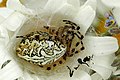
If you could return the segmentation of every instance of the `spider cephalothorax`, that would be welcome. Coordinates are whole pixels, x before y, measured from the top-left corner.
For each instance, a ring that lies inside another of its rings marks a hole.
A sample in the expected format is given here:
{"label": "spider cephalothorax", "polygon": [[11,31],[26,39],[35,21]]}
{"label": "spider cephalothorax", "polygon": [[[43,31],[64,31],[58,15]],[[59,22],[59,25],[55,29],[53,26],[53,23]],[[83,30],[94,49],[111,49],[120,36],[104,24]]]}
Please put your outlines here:
{"label": "spider cephalothorax", "polygon": [[[52,62],[54,67],[55,67],[57,63],[62,64],[62,60],[66,60],[67,57],[70,57],[77,53],[78,53],[82,50],[84,50],[82,39],[83,39],[83,35],[80,32],[80,27],[74,23],[70,21],[66,20],[63,20],[64,24],[65,22],[64,26],[56,27],[45,26],[39,31],[32,32],[24,36],[17,36],[17,38],[22,38],[22,39],[19,45],[16,50],[17,55],[22,58],[32,63],[38,64],[38,65],[42,66],[47,65],[51,65]],[[49,70],[50,68],[51,67],[46,68]]]}

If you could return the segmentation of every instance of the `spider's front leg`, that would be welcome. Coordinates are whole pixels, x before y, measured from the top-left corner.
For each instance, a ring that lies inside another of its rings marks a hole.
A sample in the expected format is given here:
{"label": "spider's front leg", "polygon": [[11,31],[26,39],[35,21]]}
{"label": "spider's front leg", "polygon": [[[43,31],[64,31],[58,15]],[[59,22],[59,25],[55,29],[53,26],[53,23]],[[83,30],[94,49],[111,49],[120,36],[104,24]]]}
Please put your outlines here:
{"label": "spider's front leg", "polygon": [[70,56],[71,56],[78,53],[83,50],[85,49],[83,45],[82,39],[85,37],[80,33],[80,26],[79,26],[73,22],[68,20],[63,20],[64,23],[65,21],[65,29],[67,29],[69,33],[66,33],[70,36],[69,37],[71,36],[68,34],[71,34],[72,31],[72,38],[70,40],[72,41],[69,41],[68,47],[69,49],[68,50],[70,53],[69,52]]}
{"label": "spider's front leg", "polygon": [[[81,34],[80,30],[80,26],[79,26],[75,23],[71,21],[67,20],[63,20],[64,23],[65,21],[66,27],[67,27],[71,29],[72,29],[77,37],[81,40],[85,37]],[[70,27],[68,27],[68,26],[69,26]]]}

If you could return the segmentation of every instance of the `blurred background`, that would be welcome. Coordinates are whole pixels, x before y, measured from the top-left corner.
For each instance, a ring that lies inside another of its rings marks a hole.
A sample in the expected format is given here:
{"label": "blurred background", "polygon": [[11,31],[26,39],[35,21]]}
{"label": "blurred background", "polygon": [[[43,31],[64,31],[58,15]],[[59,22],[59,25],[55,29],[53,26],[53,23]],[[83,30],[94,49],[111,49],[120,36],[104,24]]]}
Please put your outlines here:
{"label": "blurred background", "polygon": [[6,7],[6,4],[7,0],[0,0],[0,7]]}

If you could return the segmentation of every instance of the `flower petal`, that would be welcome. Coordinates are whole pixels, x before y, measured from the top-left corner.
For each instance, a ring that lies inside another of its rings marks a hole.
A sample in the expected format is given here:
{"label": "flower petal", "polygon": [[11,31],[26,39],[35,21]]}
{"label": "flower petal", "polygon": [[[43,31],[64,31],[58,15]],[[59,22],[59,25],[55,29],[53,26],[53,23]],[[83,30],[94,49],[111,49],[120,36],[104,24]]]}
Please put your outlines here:
{"label": "flower petal", "polygon": [[7,64],[4,68],[0,70],[0,80],[13,80],[21,76],[22,76],[22,72],[20,68],[19,69],[19,65],[18,67],[17,64],[13,61],[11,61],[11,62]]}
{"label": "flower petal", "polygon": [[120,75],[120,69],[119,69],[112,74],[116,75]]}
{"label": "flower petal", "polygon": [[101,1],[102,0],[97,0],[97,11],[98,15],[102,16],[100,15],[104,16],[106,12],[109,12],[110,10],[107,6],[106,8],[106,4],[105,6]]}
{"label": "flower petal", "polygon": [[5,47],[3,45],[2,47],[0,43],[0,70],[2,65],[5,61],[12,59],[9,57],[8,58],[8,54],[5,55],[4,49]]}
{"label": "flower petal", "polygon": [[107,79],[108,79],[113,71],[113,70],[102,66],[96,65],[92,65],[91,69],[92,69],[102,76],[102,78],[106,80]]}
{"label": "flower petal", "polygon": [[67,0],[67,2],[75,7],[80,7],[80,0]]}
{"label": "flower petal", "polygon": [[0,8],[0,15],[4,17],[5,18],[6,18],[11,15],[14,11],[10,9],[6,8]]}
{"label": "flower petal", "polygon": [[120,8],[118,7],[117,7],[113,9],[113,14],[115,18],[115,20],[116,20],[118,25],[120,26]]}
{"label": "flower petal", "polygon": [[85,6],[81,8],[78,13],[74,18],[73,21],[81,26],[81,32],[84,36],[86,32],[88,28],[89,28],[93,21],[95,17],[95,11],[89,6]]}
{"label": "flower petal", "polygon": [[91,74],[92,80],[103,80],[101,76],[99,74],[95,73],[92,75]]}
{"label": "flower petal", "polygon": [[95,0],[87,0],[84,5],[85,6],[89,5],[90,6],[95,10],[96,10],[97,1]]}
{"label": "flower petal", "polygon": [[[41,16],[44,20],[48,21],[51,15],[55,12],[65,4],[66,4],[66,0],[48,0],[48,1],[45,6],[43,10],[43,12],[44,13],[40,14],[40,18]],[[54,4],[53,5],[53,3],[54,3]],[[52,6],[51,7],[51,5],[52,5]]]}
{"label": "flower petal", "polygon": [[84,44],[86,48],[85,52],[91,54],[98,56],[106,55],[111,54],[117,51],[118,49],[118,43],[116,38],[110,37],[89,37],[87,36],[84,41]]}
{"label": "flower petal", "polygon": [[23,76],[20,77],[20,80],[22,78],[24,80],[34,80],[36,79],[32,78],[32,74],[29,72],[25,70],[23,72]]}
{"label": "flower petal", "polygon": [[107,68],[112,68],[111,64],[112,64],[115,58],[115,54],[109,54],[111,55],[98,56],[94,56],[93,60],[92,58],[92,63],[93,61],[95,65],[98,65],[103,66]]}
{"label": "flower petal", "polygon": [[3,45],[5,46],[8,42],[9,40],[9,36],[8,33],[6,29],[0,25],[0,46],[4,46]]}
{"label": "flower petal", "polygon": [[4,17],[0,15],[0,24],[5,18]]}
{"label": "flower petal", "polygon": [[19,0],[24,6],[31,9],[38,10],[44,8],[44,7],[46,4],[48,0],[36,0],[38,1],[34,0]]}
{"label": "flower petal", "polygon": [[[18,65],[13,59],[10,55],[10,54],[6,49],[6,47],[1,47],[3,48],[0,48],[0,73],[1,77],[0,75],[0,80],[9,80],[7,79],[12,80],[13,80],[21,76],[22,75],[22,71]],[[2,65],[3,65],[4,62],[8,60],[10,60],[10,61],[6,66],[2,67],[1,66]],[[2,63],[3,64],[1,64],[1,63]],[[8,75],[9,75],[9,76],[8,77]],[[7,76],[7,77],[6,78],[6,76]]]}
{"label": "flower petal", "polygon": [[[50,13],[54,12],[58,9],[67,2],[65,1],[67,0],[49,0],[46,5],[45,4],[44,10]],[[51,5],[52,5],[52,6],[51,7]]]}
{"label": "flower petal", "polygon": [[[114,7],[120,7],[120,0],[101,0],[104,4],[108,6],[113,8]],[[108,5],[108,3],[109,3],[109,4]]]}
{"label": "flower petal", "polygon": [[[57,76],[58,75],[51,76],[49,80],[91,80],[91,78],[89,74],[84,71],[80,70],[76,70],[78,71],[75,71],[72,77],[70,77],[70,74],[66,72],[61,74]],[[62,75],[62,76],[61,77],[61,75]]]}
{"label": "flower petal", "polygon": [[19,11],[25,14],[31,14],[29,15],[34,14],[34,11],[25,7],[19,0],[8,0],[7,3],[7,8],[13,9],[14,10]]}
{"label": "flower petal", "polygon": [[23,15],[21,13],[15,12],[5,20],[1,25],[2,26],[7,28],[8,30],[13,31],[14,31],[22,25],[22,23],[24,23],[27,18]]}
{"label": "flower petal", "polygon": [[77,10],[71,5],[66,3],[64,6],[63,6],[52,15],[48,23],[48,24],[56,26],[57,26],[61,25],[59,23],[63,21],[63,19],[67,19],[70,20],[68,19],[72,20],[70,19],[74,18],[75,14],[76,16]]}

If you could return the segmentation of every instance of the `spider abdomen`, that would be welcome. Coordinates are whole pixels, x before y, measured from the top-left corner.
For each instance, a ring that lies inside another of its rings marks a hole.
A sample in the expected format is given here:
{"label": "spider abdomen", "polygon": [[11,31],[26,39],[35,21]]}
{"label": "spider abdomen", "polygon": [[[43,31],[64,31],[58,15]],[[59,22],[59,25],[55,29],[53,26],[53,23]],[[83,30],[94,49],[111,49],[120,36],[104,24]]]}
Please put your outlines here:
{"label": "spider abdomen", "polygon": [[[24,37],[17,48],[16,52],[18,56],[30,62],[40,65],[44,65],[49,64],[56,61],[58,59],[65,54],[66,50],[66,48],[62,43],[61,45],[60,41],[52,40],[50,36],[51,35],[46,35],[48,36],[47,39],[45,35],[42,35],[46,32],[40,32],[43,34],[38,34],[35,32],[34,34],[28,37],[26,35],[25,39]],[[43,38],[39,38],[37,41],[35,35],[39,35],[41,37]],[[32,34],[31,32],[30,34]]]}

